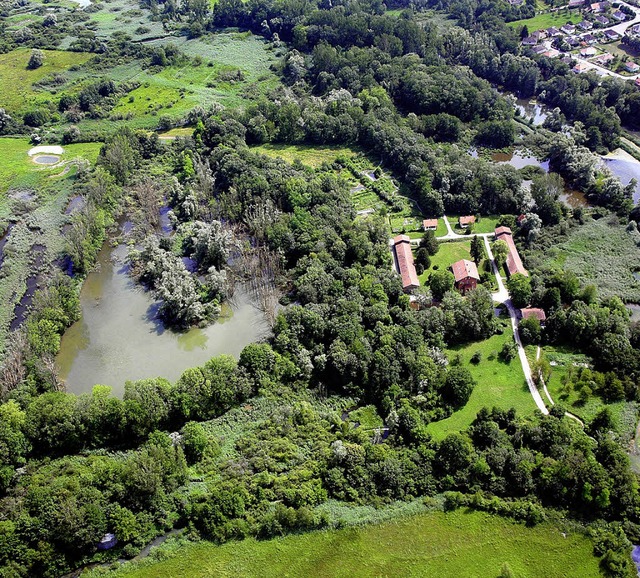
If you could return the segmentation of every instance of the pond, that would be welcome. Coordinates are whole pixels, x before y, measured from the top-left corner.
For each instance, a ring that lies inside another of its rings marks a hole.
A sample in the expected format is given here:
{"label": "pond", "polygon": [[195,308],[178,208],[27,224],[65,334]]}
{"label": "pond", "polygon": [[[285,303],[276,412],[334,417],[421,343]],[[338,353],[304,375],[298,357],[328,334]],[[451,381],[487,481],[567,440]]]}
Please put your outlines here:
{"label": "pond", "polygon": [[546,106],[534,100],[524,99],[516,99],[515,107],[519,112],[522,118],[527,121],[532,120],[532,124],[535,126],[541,126],[548,115],[548,111]]}
{"label": "pond", "polygon": [[57,163],[60,161],[60,157],[52,155],[41,155],[33,158],[33,162],[37,164],[48,165],[52,165]]}
{"label": "pond", "polygon": [[615,150],[602,158],[605,166],[610,169],[613,174],[618,177],[623,184],[628,185],[632,178],[637,180],[635,190],[633,197],[634,204],[640,203],[640,162],[631,155],[620,149]]}
{"label": "pond", "polygon": [[521,151],[516,150],[516,151],[509,153],[495,153],[491,154],[491,159],[493,162],[500,163],[509,164],[517,169],[521,169],[527,166],[537,166],[541,168],[547,173],[549,170],[549,161],[539,161],[535,156],[529,155]]}
{"label": "pond", "polygon": [[97,270],[88,275],[80,294],[82,318],[68,329],[62,338],[60,351],[56,359],[60,378],[65,381],[68,391],[78,394],[91,391],[94,384],[111,385],[115,395],[122,396],[125,381],[161,376],[174,382],[186,368],[200,365],[218,354],[226,353],[237,357],[246,345],[269,336],[270,331],[263,315],[253,304],[248,294],[237,287],[232,304],[223,306],[223,316],[216,322],[203,329],[196,328],[180,333],[166,329],[157,315],[158,303],[129,277],[125,260],[127,248],[121,245],[112,250],[106,243],[99,255]]}

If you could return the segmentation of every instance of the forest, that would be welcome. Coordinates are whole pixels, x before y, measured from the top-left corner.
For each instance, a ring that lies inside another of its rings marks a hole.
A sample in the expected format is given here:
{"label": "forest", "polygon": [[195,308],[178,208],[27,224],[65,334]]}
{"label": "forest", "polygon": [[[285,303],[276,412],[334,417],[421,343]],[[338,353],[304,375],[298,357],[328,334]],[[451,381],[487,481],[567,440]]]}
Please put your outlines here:
{"label": "forest", "polygon": [[[309,2],[261,0],[175,3],[144,0],[134,7],[172,42],[144,42],[124,32],[103,36],[90,10],[60,10],[9,33],[12,6],[3,7],[0,55],[22,54],[28,68],[38,71],[67,38],[65,52],[86,54],[88,61],[42,79],[32,101],[0,109],[0,135],[42,144],[100,143],[95,162],[78,162],[56,192],[36,180],[37,203],[55,197],[83,199],[80,208],[65,216],[57,252],[19,327],[4,331],[0,369],[0,577],[58,576],[86,566],[106,574],[112,561],[133,558],[153,539],[179,529],[190,539],[220,543],[341,527],[345,521],[330,508],[385,507],[418,502],[449,512],[463,507],[513,519],[527,527],[569,519],[590,542],[603,575],[632,577],[631,545],[640,541],[640,493],[628,449],[635,435],[640,397],[640,325],[626,308],[635,285],[618,290],[564,266],[566,255],[550,263],[553,249],[589,228],[606,227],[634,248],[640,247],[640,209],[633,199],[635,181],[625,186],[600,161],[640,119],[640,90],[629,82],[572,73],[566,64],[522,51],[517,33],[505,24],[535,13],[531,2],[516,8],[505,2]],[[159,302],[158,319],[173,332],[216,323],[238,286],[248,286],[272,331],[267,339],[246,346],[237,358],[223,354],[183,371],[176,381],[159,376],[127,381],[120,399],[105,382],[80,395],[66,391],[55,364],[64,334],[82,316],[81,289],[105,244],[116,243],[124,220],[132,226],[126,262],[132,282]],[[556,397],[545,412],[485,404],[465,426],[436,435],[433,428],[462,410],[486,383],[477,370],[491,361],[508,374],[519,353],[506,306],[497,308],[492,294],[506,257],[488,230],[497,267],[492,272],[483,242],[469,228],[469,256],[482,270],[478,287],[463,296],[454,287],[454,274],[434,264],[445,243],[432,232],[410,231],[423,284],[409,296],[392,266],[390,216],[401,212],[406,202],[425,218],[467,214],[511,229],[529,275],[512,275],[506,285],[515,308],[543,308],[547,319],[524,318],[517,327],[525,349],[585,356],[562,372],[563,401],[552,390],[560,371],[544,355],[530,362],[540,387],[546,381]],[[123,75],[128,66],[160,75],[184,68],[216,71],[201,92],[227,89],[225,104],[210,99],[192,107],[200,92],[177,91],[171,105],[148,114],[136,110],[141,91],[155,89]],[[269,46],[270,70],[255,79],[238,67],[208,63],[187,48],[229,30],[263,39]],[[336,147],[336,153],[313,166],[260,152],[284,145],[292,147]],[[547,161],[551,172],[491,161],[491,154],[520,147]],[[21,206],[2,190],[1,232],[28,222],[36,206]],[[516,113],[513,94],[545,103],[550,112],[542,125],[534,128]],[[362,215],[353,203],[354,177],[383,207]],[[583,192],[589,204],[573,208],[560,200],[566,184]],[[96,547],[106,534],[114,534],[118,545],[110,551]],[[481,344],[503,336],[501,349],[483,354]],[[167,204],[170,233],[161,232],[159,210]],[[459,351],[477,347],[468,363]],[[358,162],[375,166],[367,178]]]}

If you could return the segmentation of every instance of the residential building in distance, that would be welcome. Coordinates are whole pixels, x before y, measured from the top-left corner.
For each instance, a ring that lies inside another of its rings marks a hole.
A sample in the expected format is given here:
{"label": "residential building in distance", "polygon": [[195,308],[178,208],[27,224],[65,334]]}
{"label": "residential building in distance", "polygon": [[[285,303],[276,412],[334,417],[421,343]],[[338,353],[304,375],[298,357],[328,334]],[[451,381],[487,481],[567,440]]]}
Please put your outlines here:
{"label": "residential building in distance", "polygon": [[630,61],[629,61],[625,63],[625,70],[628,72],[632,73],[636,73],[640,70],[640,66],[634,62]]}
{"label": "residential building in distance", "polygon": [[585,63],[581,62],[578,62],[572,69],[573,72],[577,74],[582,73],[583,73],[589,70],[589,66]]}
{"label": "residential building in distance", "polygon": [[463,259],[452,264],[451,267],[454,277],[454,284],[457,290],[464,294],[468,291],[475,289],[480,279],[476,264],[472,261]]}
{"label": "residential building in distance", "polygon": [[587,33],[589,34],[586,34],[581,37],[583,42],[589,45],[592,45],[597,43],[597,38],[592,34]]}
{"label": "residential building in distance", "polygon": [[613,19],[619,22],[625,21],[626,17],[626,15],[622,12],[618,10],[614,12],[611,15]]}
{"label": "residential building in distance", "polygon": [[403,289],[407,293],[420,286],[414,263],[410,239],[407,235],[399,235],[393,238],[396,267],[401,277]]}
{"label": "residential building in distance", "polygon": [[611,41],[619,40],[621,37],[619,33],[612,29],[609,29],[604,32],[606,38]]}
{"label": "residential building in distance", "polygon": [[604,26],[606,26],[610,24],[610,23],[609,19],[605,16],[603,15],[598,15],[595,20],[600,24]]}
{"label": "residential building in distance", "polygon": [[593,29],[593,24],[586,20],[584,20],[577,25],[580,29],[584,31],[588,31]]}
{"label": "residential building in distance", "polygon": [[565,25],[560,28],[560,29],[563,33],[568,34],[570,35],[575,33],[576,29],[575,25],[569,24],[565,24]]}
{"label": "residential building in distance", "polygon": [[511,229],[504,226],[502,226],[495,229],[495,240],[503,240],[507,244],[508,250],[506,261],[506,266],[509,276],[519,273],[528,277],[528,272],[524,267],[514,242]]}

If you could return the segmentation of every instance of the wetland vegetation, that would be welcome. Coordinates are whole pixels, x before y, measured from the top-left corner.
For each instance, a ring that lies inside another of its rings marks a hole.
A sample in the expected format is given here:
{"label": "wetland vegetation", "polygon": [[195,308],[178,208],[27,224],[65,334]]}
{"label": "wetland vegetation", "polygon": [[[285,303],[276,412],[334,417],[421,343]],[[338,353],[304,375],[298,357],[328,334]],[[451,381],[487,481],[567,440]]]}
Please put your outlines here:
{"label": "wetland vegetation", "polygon": [[[358,3],[193,1],[183,3],[119,0],[85,3],[24,1],[3,3],[0,13],[0,487],[0,577],[55,576],[89,565],[94,575],[198,575],[198,571],[244,575],[315,574],[554,575],[632,576],[631,544],[640,542],[640,491],[628,454],[637,423],[640,394],[640,323],[630,314],[640,302],[639,208],[634,182],[617,179],[601,157],[619,146],[624,129],[638,128],[640,90],[631,83],[572,73],[568,64],[520,49],[516,22],[535,17],[533,6],[456,0],[429,0],[422,5]],[[509,227],[529,275],[503,286],[478,235],[491,235],[497,226]],[[406,233],[413,245],[421,286],[406,293],[394,268],[389,238]],[[477,261],[479,285],[464,296],[455,290],[450,265],[461,259]],[[157,537],[182,532],[148,560],[121,566]],[[546,314],[512,323],[512,302]],[[537,405],[531,390],[544,382],[552,398]],[[439,219],[434,233],[423,234],[423,219]],[[477,217],[468,230],[456,227],[459,216]],[[619,174],[631,160],[615,158],[609,163]],[[112,534],[118,543],[104,550],[102,540]]]}

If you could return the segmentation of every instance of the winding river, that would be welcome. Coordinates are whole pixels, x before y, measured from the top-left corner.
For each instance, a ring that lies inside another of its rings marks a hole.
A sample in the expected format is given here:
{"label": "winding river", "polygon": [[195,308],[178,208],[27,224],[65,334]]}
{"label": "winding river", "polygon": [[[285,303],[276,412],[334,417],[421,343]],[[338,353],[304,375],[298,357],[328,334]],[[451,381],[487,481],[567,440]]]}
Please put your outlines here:
{"label": "winding river", "polygon": [[220,319],[204,329],[194,328],[182,333],[167,330],[157,316],[158,304],[151,296],[131,280],[125,260],[127,248],[121,245],[113,249],[106,243],[99,255],[97,270],[88,275],[80,294],[82,318],[67,330],[62,339],[60,351],[56,359],[60,377],[64,380],[68,391],[78,394],[91,391],[94,384],[111,385],[115,395],[122,396],[125,381],[162,376],[174,382],[186,368],[202,364],[215,355],[225,353],[237,356],[247,344],[261,340],[269,335],[269,328],[262,313],[254,306],[248,294],[237,287],[232,305],[227,304]]}

